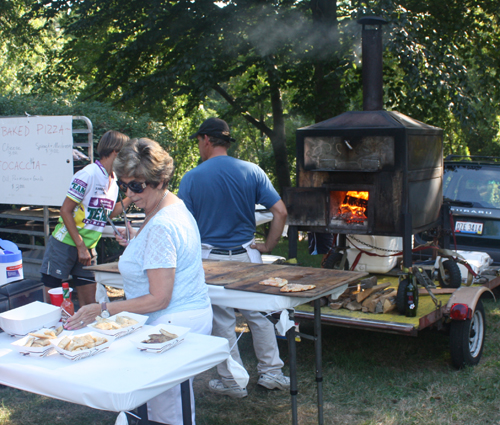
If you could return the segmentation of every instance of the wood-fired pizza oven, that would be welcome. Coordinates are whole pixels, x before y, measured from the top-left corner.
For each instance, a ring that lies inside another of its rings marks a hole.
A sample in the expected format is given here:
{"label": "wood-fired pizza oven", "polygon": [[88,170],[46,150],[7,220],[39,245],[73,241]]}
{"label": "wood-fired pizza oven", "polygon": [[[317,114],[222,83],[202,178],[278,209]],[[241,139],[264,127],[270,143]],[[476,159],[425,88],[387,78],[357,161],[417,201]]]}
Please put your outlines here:
{"label": "wood-fired pizza oven", "polygon": [[442,151],[443,130],[418,121],[395,111],[384,111],[382,105],[382,24],[386,22],[378,18],[364,18],[359,21],[363,26],[362,36],[363,74],[363,111],[348,112],[296,131],[297,159],[297,187],[287,190],[284,197],[288,210],[288,224],[302,230],[346,234],[363,234],[393,236],[402,236],[407,239],[414,233],[433,227],[437,224],[442,203],[443,156]]}

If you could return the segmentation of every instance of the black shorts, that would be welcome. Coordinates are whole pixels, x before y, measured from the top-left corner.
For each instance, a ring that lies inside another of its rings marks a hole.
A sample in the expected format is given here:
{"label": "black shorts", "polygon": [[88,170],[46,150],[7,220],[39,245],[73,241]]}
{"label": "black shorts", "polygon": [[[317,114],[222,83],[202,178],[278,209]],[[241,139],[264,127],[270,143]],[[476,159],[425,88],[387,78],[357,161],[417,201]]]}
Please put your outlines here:
{"label": "black shorts", "polygon": [[[71,274],[73,278],[75,286],[80,286],[88,284],[95,283],[95,276],[93,271],[83,269],[84,266],[78,261],[78,251],[76,247],[60,242],[51,236],[48,242],[40,271],[42,274],[42,281],[45,286],[53,287],[57,287],[61,286],[61,282],[68,279]],[[91,258],[91,265],[97,265],[97,254],[95,249],[90,249]]]}

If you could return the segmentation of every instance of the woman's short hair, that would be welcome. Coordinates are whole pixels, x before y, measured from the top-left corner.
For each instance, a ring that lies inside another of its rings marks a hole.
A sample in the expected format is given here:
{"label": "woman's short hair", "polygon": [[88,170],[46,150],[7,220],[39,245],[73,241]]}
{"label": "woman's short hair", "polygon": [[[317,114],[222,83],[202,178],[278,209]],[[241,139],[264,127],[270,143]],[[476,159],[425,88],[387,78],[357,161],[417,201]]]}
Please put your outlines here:
{"label": "woman's short hair", "polygon": [[100,158],[105,158],[110,156],[113,151],[119,152],[122,148],[126,142],[130,140],[130,138],[124,134],[117,131],[109,130],[102,136],[98,144],[97,149]]}
{"label": "woman's short hair", "polygon": [[143,179],[154,188],[161,184],[161,188],[166,188],[172,176],[174,169],[173,159],[157,142],[147,138],[141,138],[139,139],[132,139],[125,143],[114,162],[114,170],[118,178],[124,177],[131,178]]}

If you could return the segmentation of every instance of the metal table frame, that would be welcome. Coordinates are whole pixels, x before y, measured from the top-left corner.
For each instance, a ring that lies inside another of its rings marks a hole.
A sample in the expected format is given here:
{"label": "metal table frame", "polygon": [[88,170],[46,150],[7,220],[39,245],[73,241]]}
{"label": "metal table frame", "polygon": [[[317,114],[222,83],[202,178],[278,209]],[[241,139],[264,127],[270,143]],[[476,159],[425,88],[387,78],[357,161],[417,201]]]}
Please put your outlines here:
{"label": "metal table frame", "polygon": [[[323,393],[322,356],[321,313],[320,298],[314,299],[314,336],[301,333],[296,333],[294,325],[289,329],[286,335],[289,349],[290,371],[290,390],[292,410],[292,425],[298,425],[298,409],[297,398],[298,392],[297,371],[296,367],[297,363],[296,340],[295,339],[297,335],[304,338],[313,340],[315,344],[315,360],[316,372],[317,394],[318,420],[319,425],[324,425],[323,400]],[[294,310],[289,310],[290,319],[294,322]]]}

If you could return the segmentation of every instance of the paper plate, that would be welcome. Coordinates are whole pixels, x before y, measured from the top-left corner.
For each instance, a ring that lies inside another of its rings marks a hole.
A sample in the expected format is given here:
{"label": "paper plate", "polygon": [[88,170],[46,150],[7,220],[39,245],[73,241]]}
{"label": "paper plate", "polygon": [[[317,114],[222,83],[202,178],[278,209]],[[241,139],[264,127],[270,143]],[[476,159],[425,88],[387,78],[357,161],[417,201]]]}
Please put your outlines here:
{"label": "paper plate", "polygon": [[87,325],[93,331],[101,333],[106,335],[113,336],[117,339],[136,331],[142,327],[146,322],[148,320],[148,316],[131,313],[127,312],[123,312],[109,317],[107,320],[116,321],[117,316],[124,316],[128,317],[137,321],[138,323],[130,326],[118,329],[108,330],[96,328],[97,321],[91,324]]}
{"label": "paper plate", "polygon": [[90,332],[82,334],[72,335],[71,338],[80,337],[87,335],[89,335],[95,338],[105,338],[107,342],[95,347],[87,349],[76,351],[71,351],[65,350],[58,346],[59,343],[64,337],[57,338],[56,340],[50,340],[55,350],[66,358],[72,360],[79,360],[96,355],[107,350],[114,341],[115,339],[114,337],[109,335],[103,336],[102,334],[95,332]]}
{"label": "paper plate", "polygon": [[[142,330],[129,339],[136,347],[142,351],[157,353],[162,353],[172,348],[182,342],[185,336],[190,330],[190,328],[172,325],[160,324]],[[163,343],[143,343],[142,341],[146,340],[150,334],[160,334],[160,329],[162,329],[177,335],[177,338]]]}
{"label": "paper plate", "polygon": [[[17,340],[11,344],[14,349],[23,355],[27,355],[39,357],[45,357],[55,349],[52,344],[42,347],[26,347],[25,345],[28,339],[32,337],[30,334],[26,336]],[[48,341],[54,341],[65,336],[69,336],[73,333],[68,331],[63,330],[59,336],[55,339]],[[42,334],[46,331],[54,331],[54,329],[43,328],[31,333],[40,333]]]}

